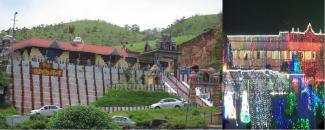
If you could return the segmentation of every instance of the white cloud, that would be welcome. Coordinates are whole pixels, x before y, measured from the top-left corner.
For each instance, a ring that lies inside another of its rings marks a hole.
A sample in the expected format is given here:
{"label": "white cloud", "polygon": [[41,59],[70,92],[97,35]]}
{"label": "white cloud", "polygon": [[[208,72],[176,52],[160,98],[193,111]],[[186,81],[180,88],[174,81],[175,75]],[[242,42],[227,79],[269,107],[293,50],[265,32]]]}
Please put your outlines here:
{"label": "white cloud", "polygon": [[70,20],[85,19],[100,19],[122,26],[126,24],[132,25],[133,24],[138,24],[142,30],[144,29],[157,27],[162,28],[172,23],[176,18],[187,17],[197,14],[215,14],[221,12],[222,8],[222,0],[31,0],[26,4],[12,8],[4,8],[6,5],[0,3],[0,16],[2,16],[0,23],[0,29],[4,29],[11,27],[13,14],[16,9],[20,13],[16,16],[19,20],[16,27],[30,27],[42,24],[50,24],[62,22],[69,22]]}

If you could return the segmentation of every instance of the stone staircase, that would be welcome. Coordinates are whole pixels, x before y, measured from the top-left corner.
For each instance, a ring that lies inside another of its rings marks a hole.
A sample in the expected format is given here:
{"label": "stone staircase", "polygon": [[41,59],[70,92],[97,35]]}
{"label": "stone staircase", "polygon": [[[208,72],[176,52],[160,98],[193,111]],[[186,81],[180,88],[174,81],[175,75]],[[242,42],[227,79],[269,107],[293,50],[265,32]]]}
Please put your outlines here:
{"label": "stone staircase", "polygon": [[[189,88],[183,84],[183,83],[173,76],[163,76],[163,82],[170,86],[170,87],[176,91],[178,95],[182,97],[185,101],[189,101],[190,93],[190,88]],[[201,107],[204,107],[208,105],[201,99],[201,98],[197,96],[196,99],[196,104]]]}

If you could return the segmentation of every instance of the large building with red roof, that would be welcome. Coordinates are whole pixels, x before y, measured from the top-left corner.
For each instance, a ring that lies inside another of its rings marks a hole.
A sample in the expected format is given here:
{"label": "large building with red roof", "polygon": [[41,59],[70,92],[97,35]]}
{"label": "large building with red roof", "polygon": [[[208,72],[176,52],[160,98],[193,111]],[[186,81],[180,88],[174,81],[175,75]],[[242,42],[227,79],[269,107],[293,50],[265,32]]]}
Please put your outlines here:
{"label": "large building with red roof", "polygon": [[137,55],[133,55],[133,53],[128,54],[126,50],[120,48],[108,47],[86,44],[81,41],[67,42],[55,40],[39,39],[30,39],[10,44],[4,43],[9,41],[3,40],[4,45],[10,45],[2,48],[1,56],[6,57],[8,61],[7,71],[12,79],[11,84],[12,86],[9,91],[10,95],[9,99],[15,107],[23,113],[27,113],[34,109],[39,108],[44,105],[49,105],[51,104],[63,107],[68,105],[81,104],[88,104],[94,101],[103,95],[107,91],[108,87],[118,83],[123,83],[126,79],[123,73],[126,67],[131,67],[131,80],[135,81],[140,78],[143,72],[140,68],[137,59]]}

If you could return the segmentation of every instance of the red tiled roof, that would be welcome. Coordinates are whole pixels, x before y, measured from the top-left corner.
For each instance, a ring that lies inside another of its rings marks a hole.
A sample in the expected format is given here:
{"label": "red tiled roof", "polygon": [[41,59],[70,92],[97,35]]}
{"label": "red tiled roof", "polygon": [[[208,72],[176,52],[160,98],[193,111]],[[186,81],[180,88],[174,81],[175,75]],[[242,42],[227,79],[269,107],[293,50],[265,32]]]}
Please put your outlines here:
{"label": "red tiled roof", "polygon": [[[102,55],[109,55],[113,52],[114,48],[87,44],[73,44],[68,42],[58,41],[58,48],[50,45],[54,44],[53,40],[39,39],[28,39],[30,40],[26,40],[13,44],[12,47],[13,51],[24,48],[29,47],[33,47],[50,48],[54,48],[69,51],[85,52],[94,53]],[[123,49],[119,48],[116,49],[119,51],[120,56],[125,57],[129,56],[128,55],[127,52]]]}

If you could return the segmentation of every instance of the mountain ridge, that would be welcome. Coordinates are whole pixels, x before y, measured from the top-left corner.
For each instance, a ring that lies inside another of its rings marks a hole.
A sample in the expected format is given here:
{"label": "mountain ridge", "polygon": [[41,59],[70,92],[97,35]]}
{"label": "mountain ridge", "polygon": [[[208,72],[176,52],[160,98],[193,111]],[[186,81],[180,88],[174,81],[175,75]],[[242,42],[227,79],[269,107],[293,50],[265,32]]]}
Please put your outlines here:
{"label": "mountain ridge", "polygon": [[[33,38],[48,39],[56,39],[62,41],[72,41],[73,38],[77,36],[82,37],[85,43],[89,43],[97,45],[108,46],[115,46],[122,47],[122,42],[123,44],[127,43],[129,45],[125,46],[130,50],[135,51],[142,51],[145,42],[148,41],[153,42],[159,38],[162,33],[171,33],[173,38],[177,44],[187,41],[204,32],[208,29],[214,27],[219,24],[221,24],[221,14],[211,14],[209,15],[195,15],[188,18],[183,17],[183,18],[176,20],[166,28],[159,29],[159,28],[148,29],[141,31],[139,26],[135,24],[130,26],[131,25],[126,25],[123,27],[108,22],[103,20],[86,20],[88,19],[74,21],[66,23],[62,23],[46,25],[42,24],[31,28],[30,29],[26,28],[15,29],[15,38],[19,41]],[[4,30],[0,32],[0,36],[5,34],[10,30],[4,31]]]}

